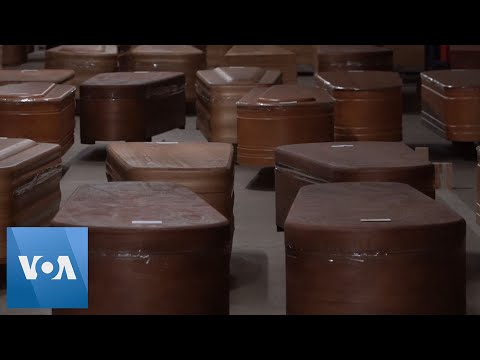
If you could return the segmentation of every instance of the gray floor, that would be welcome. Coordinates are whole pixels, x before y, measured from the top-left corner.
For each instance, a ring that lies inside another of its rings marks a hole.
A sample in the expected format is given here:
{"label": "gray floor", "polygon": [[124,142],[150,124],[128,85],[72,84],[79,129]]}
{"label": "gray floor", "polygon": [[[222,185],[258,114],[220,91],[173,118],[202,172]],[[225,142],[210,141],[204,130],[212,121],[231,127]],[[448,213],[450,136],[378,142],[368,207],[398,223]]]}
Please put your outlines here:
{"label": "gray floor", "polygon": [[[260,168],[237,166],[235,178],[235,233],[231,267],[234,279],[231,292],[231,314],[285,314],[285,275],[283,233],[276,232],[274,213],[274,192],[269,190],[260,190],[266,177],[258,177]],[[406,112],[404,116],[404,141],[411,146],[430,146],[430,159],[437,161],[449,161],[453,163],[454,173],[454,187],[453,191],[443,190],[437,191],[437,200],[445,203],[467,220],[467,310],[469,314],[480,314],[480,226],[475,224],[475,191],[474,187],[476,163],[474,159],[467,160],[453,151],[451,144],[429,131],[420,124],[418,105],[414,100],[415,86],[405,86]],[[75,145],[66,153],[63,160],[69,168],[61,182],[62,201],[65,201],[78,185],[88,183],[101,183],[106,182],[104,162],[105,158],[105,144],[87,145],[80,144],[79,135],[79,121],[77,117]],[[206,141],[195,128],[195,117],[188,117],[186,130],[175,130],[155,137],[153,141]],[[5,292],[0,291],[0,314],[50,314],[50,309],[40,310],[7,310]],[[21,66],[23,68],[42,68],[41,54],[33,54],[30,62]],[[312,84],[312,76],[306,76],[299,79],[301,83]]]}

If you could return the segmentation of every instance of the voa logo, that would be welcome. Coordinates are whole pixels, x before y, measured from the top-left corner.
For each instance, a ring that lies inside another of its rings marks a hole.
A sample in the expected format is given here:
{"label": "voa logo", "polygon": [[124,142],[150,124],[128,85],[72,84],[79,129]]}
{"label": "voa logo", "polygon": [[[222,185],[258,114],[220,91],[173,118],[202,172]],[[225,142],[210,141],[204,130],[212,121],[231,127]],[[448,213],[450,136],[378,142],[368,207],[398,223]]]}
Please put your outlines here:
{"label": "voa logo", "polygon": [[7,227],[7,308],[88,308],[88,228],[84,227]]}
{"label": "voa logo", "polygon": [[[57,260],[58,266],[58,271],[54,277],[50,280],[62,280],[62,274],[66,274],[66,279],[71,280],[76,280],[77,278],[70,260],[68,256],[58,256]],[[34,256],[30,264],[27,256],[18,256],[24,275],[27,280],[36,280],[38,276],[37,270],[37,265],[39,261],[44,256]],[[48,261],[44,261],[40,267],[41,271],[45,274],[51,274],[54,270],[54,265]]]}

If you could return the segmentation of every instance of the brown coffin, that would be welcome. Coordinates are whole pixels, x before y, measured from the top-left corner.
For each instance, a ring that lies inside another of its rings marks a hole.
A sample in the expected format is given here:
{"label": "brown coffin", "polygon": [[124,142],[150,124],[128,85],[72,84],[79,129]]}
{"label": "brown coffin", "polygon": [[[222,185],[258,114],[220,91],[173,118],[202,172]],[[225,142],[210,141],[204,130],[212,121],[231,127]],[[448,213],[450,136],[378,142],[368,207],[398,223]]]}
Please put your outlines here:
{"label": "brown coffin", "polygon": [[270,70],[277,70],[282,72],[283,83],[296,83],[297,81],[296,58],[294,53],[279,46],[273,45],[234,45],[224,56],[226,66],[248,66],[259,67]]}
{"label": "brown coffin", "polygon": [[[0,59],[3,58],[3,45],[0,45]],[[0,61],[0,69],[2,69],[2,61]]]}
{"label": "brown coffin", "polygon": [[62,169],[61,164],[61,148],[55,144],[38,144],[34,141],[26,139],[6,138],[0,138],[0,145],[0,264],[5,264],[6,256],[6,226],[47,226],[58,210],[61,196],[60,191],[60,182]]}
{"label": "brown coffin", "polygon": [[315,82],[318,87],[326,89],[335,99],[335,141],[402,141],[402,81],[398,73],[374,71],[332,71],[315,75]]}
{"label": "brown coffin", "polygon": [[13,66],[22,64],[27,62],[27,45],[3,45],[3,51],[2,62],[4,66]]}
{"label": "brown coffin", "polygon": [[287,144],[333,141],[334,101],[326,91],[319,89],[302,85],[275,85],[269,88],[256,88],[252,90],[237,103],[238,148],[237,159],[239,164],[250,165],[274,166],[275,162],[274,153],[276,147]]}
{"label": "brown coffin", "polygon": [[299,192],[285,223],[287,314],[448,314],[462,315],[466,313],[465,241],[466,222],[444,205],[430,198],[405,184],[393,183],[364,183],[337,183],[305,186]]}
{"label": "brown coffin", "polygon": [[480,45],[450,45],[449,50],[449,64],[451,69],[480,69]]}
{"label": "brown coffin", "polygon": [[87,226],[89,230],[89,276],[88,309],[53,309],[54,314],[229,314],[229,259],[231,246],[228,221],[218,212],[186,187],[167,183],[117,182],[106,184],[80,186],[67,201],[52,222],[52,226]]}
{"label": "brown coffin", "polygon": [[300,188],[305,185],[322,183],[374,181],[406,183],[429,196],[435,199],[434,178],[434,167],[429,161],[425,161],[414,151],[402,142],[368,142],[330,143],[316,143],[287,145],[277,148],[275,152],[275,161],[276,221],[278,227],[282,227],[292,204]]}
{"label": "brown coffin", "polygon": [[74,118],[75,104],[74,94],[76,89],[72,86],[68,85],[39,82],[23,82],[25,83],[12,84],[0,86],[0,136],[32,139],[38,142],[56,143],[60,145],[64,154],[71,147],[74,141],[74,130],[75,122]]}
{"label": "brown coffin", "polygon": [[368,45],[317,45],[314,55],[315,73],[323,72],[357,70],[366,70],[389,71],[393,70],[393,50],[384,47]]}
{"label": "brown coffin", "polygon": [[255,87],[268,87],[282,82],[282,76],[280,71],[272,70],[267,70],[256,67],[221,67],[211,70],[197,71],[196,95],[197,93],[197,127],[202,133],[208,141],[237,144],[237,113],[236,102],[240,99]]}
{"label": "brown coffin", "polygon": [[8,84],[26,82],[44,82],[60,84],[64,83],[72,79],[75,75],[74,71],[70,70],[27,70],[0,70],[0,85],[4,85]]}
{"label": "brown coffin", "polygon": [[192,103],[195,101],[195,88],[196,72],[206,68],[205,55],[201,50],[189,45],[139,45],[120,55],[119,62],[121,71],[153,71],[182,72],[185,76],[185,94],[187,102]]}
{"label": "brown coffin", "polygon": [[442,137],[451,141],[466,142],[480,141],[480,70],[440,70],[438,71],[428,71],[421,74],[422,121],[424,125]]}
{"label": "brown coffin", "polygon": [[[67,69],[75,71],[75,77],[69,81],[69,84],[76,86],[78,88],[80,84],[97,74],[117,71],[117,45],[63,45],[46,50],[45,69]],[[77,99],[80,97],[77,91]]]}
{"label": "brown coffin", "polygon": [[206,50],[206,55],[207,69],[211,69],[216,67],[225,66],[225,61],[224,56],[233,45],[207,45]]}
{"label": "brown coffin", "polygon": [[419,72],[425,70],[425,45],[383,45],[387,48],[393,50],[393,68],[395,71],[406,72]]}
{"label": "brown coffin", "polygon": [[480,146],[476,148],[478,161],[477,163],[476,174],[476,199],[477,197],[476,206],[476,220],[477,224],[480,224]]}
{"label": "brown coffin", "polygon": [[234,177],[233,148],[231,144],[213,143],[182,143],[158,142],[156,143],[116,143],[107,145],[106,173],[108,181],[160,181],[173,182],[187,187],[220,212],[229,220],[233,220],[233,206],[234,202],[233,183]]}
{"label": "brown coffin", "polygon": [[174,72],[117,72],[97,75],[83,83],[80,87],[80,131],[82,143],[92,144],[96,141],[150,141],[152,136],[177,128],[185,128],[185,78],[182,73]]}

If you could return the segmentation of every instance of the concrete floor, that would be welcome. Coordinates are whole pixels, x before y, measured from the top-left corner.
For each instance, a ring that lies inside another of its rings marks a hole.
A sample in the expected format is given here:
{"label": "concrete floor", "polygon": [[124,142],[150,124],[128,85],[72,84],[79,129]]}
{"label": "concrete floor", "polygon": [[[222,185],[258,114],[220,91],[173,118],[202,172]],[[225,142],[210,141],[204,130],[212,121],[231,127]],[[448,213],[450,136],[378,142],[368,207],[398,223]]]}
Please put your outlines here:
{"label": "concrete floor", "polygon": [[[275,200],[268,174],[255,167],[236,166],[235,179],[235,231],[231,270],[234,279],[230,295],[230,314],[285,314],[285,273],[283,233],[276,232],[275,219]],[[404,141],[411,146],[428,146],[430,150],[430,159],[434,161],[448,161],[453,163],[454,173],[454,189],[437,191],[437,200],[445,203],[465,219],[467,223],[467,310],[469,314],[480,314],[480,226],[475,224],[475,174],[476,162],[474,158],[466,159],[461,155],[456,154],[450,143],[437,136],[420,124],[419,109],[414,95],[415,86],[407,85],[404,92],[406,101],[405,112],[403,119]],[[68,169],[61,182],[62,202],[66,200],[78,185],[88,183],[103,183],[107,181],[105,174],[105,144],[87,145],[80,144],[79,135],[79,119],[77,118],[75,145],[66,153],[63,159]],[[186,130],[174,130],[154,137],[153,141],[206,141],[195,127],[195,117],[187,117]],[[0,314],[51,314],[49,309],[39,309],[6,310],[5,290],[0,290]],[[42,53],[31,54],[29,63],[22,65],[21,68],[43,68]],[[307,84],[313,84],[312,76],[301,76],[299,82]]]}

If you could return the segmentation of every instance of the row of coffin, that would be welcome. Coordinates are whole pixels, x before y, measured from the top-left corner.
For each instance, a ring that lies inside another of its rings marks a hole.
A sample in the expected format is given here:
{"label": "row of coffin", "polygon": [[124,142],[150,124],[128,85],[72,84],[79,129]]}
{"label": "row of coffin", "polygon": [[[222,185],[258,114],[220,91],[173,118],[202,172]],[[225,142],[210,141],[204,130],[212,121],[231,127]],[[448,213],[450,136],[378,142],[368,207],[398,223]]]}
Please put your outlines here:
{"label": "row of coffin", "polygon": [[[60,200],[61,151],[59,146],[18,139],[0,139],[2,188],[2,226],[85,226],[89,228],[89,309],[55,309],[54,314],[166,314],[227,314],[229,310],[229,271],[233,234],[233,183],[234,173],[232,145],[219,143],[115,143],[107,146],[106,172],[109,184],[79,186],[58,212]],[[434,167],[401,142],[336,142],[288,145],[276,149],[276,192],[277,226],[285,228],[287,310],[289,314],[308,313],[348,314],[385,313],[465,314],[465,221],[445,206],[433,200]],[[0,262],[5,260],[5,231],[1,231]]]}
{"label": "row of coffin", "polygon": [[[342,71],[318,73],[315,77],[317,88],[295,84],[283,85],[280,71],[251,67],[222,67],[196,72],[197,126],[209,141],[238,144],[239,164],[272,165],[274,148],[283,144],[328,141],[398,141],[402,140],[402,84],[398,74],[392,72],[372,71]],[[185,126],[185,76],[178,72],[115,72],[99,74],[82,83],[80,89],[81,143],[93,143],[97,141],[144,141],[159,133]],[[75,74],[70,70],[0,70],[0,84],[9,84],[0,86],[0,136],[27,138],[42,142],[59,143],[65,153],[73,143],[75,102],[74,97],[75,87],[54,82],[67,82]],[[479,141],[480,135],[478,89],[480,85],[480,70],[442,70],[422,73],[422,115],[424,123],[439,134],[452,141]]]}

